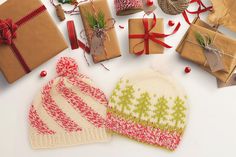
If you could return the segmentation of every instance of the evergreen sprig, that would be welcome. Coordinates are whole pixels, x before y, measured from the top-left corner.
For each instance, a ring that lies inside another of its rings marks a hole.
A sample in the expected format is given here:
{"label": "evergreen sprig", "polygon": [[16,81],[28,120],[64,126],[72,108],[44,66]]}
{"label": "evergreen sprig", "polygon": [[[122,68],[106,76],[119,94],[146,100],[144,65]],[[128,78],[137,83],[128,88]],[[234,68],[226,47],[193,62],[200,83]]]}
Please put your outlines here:
{"label": "evergreen sprig", "polygon": [[101,11],[99,11],[97,15],[97,16],[89,12],[88,11],[86,17],[90,27],[94,29],[98,28],[100,29],[105,28],[105,16],[103,12]]}
{"label": "evergreen sprig", "polygon": [[104,28],[105,26],[105,16],[103,12],[101,10],[98,14],[97,20],[98,24],[100,27],[100,28]]}
{"label": "evergreen sprig", "polygon": [[195,32],[195,37],[198,43],[203,47],[207,47],[207,46],[212,44],[212,39],[208,36],[210,35],[203,35],[198,32]]}

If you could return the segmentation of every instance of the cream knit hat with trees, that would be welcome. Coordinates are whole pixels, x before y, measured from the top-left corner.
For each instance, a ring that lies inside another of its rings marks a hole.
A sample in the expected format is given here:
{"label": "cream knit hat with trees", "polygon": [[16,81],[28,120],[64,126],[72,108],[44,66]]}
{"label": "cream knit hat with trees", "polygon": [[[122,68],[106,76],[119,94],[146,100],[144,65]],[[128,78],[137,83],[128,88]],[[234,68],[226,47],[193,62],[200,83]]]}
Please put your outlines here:
{"label": "cream knit hat with trees", "polygon": [[186,125],[187,111],[187,97],[185,92],[180,85],[172,77],[166,76],[158,72],[150,70],[146,70],[135,74],[129,74],[121,78],[115,88],[111,97],[110,98],[106,124],[107,129],[111,131],[128,137],[144,143],[165,148],[171,150],[177,149]]}
{"label": "cream knit hat with trees", "polygon": [[46,85],[43,88],[38,94],[31,105],[29,115],[29,121],[30,125],[29,130],[29,136],[31,144],[34,149],[45,148],[51,148],[69,146],[90,143],[107,141],[110,137],[106,132],[104,125],[106,116],[106,108],[108,104],[107,100],[103,92],[98,88],[94,84],[89,78],[79,73],[78,72],[78,67],[73,59],[64,57],[60,59],[57,65],[57,72],[59,76],[51,81]]}

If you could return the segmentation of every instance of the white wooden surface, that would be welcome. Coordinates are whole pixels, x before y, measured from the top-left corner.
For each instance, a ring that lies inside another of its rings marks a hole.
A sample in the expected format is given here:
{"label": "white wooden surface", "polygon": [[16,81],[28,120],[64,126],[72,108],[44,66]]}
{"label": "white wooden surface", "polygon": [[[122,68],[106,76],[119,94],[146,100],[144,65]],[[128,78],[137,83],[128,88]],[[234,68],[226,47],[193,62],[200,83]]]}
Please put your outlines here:
{"label": "white wooden surface", "polygon": [[[0,73],[0,157],[16,157],[20,156],[27,157],[96,157],[126,157],[130,156],[143,157],[207,157],[212,156],[216,157],[229,156],[236,156],[235,148],[236,144],[236,87],[221,89],[217,89],[215,78],[202,70],[197,66],[187,61],[180,59],[174,48],[167,50],[164,55],[143,56],[138,58],[128,54],[128,41],[127,34],[128,26],[127,21],[129,18],[142,17],[142,13],[124,17],[116,17],[114,9],[113,0],[109,0],[110,8],[117,21],[116,28],[118,35],[122,52],[122,57],[103,63],[112,71],[108,72],[98,65],[87,66],[82,54],[82,50],[78,50],[72,51],[68,49],[41,66],[28,75],[13,84],[9,85]],[[28,141],[28,129],[27,116],[30,105],[37,91],[47,82],[52,78],[56,76],[55,71],[55,64],[60,56],[70,56],[76,58],[79,64],[80,72],[84,73],[90,76],[105,92],[109,96],[117,81],[123,74],[132,71],[137,71],[141,68],[150,68],[161,69],[165,72],[173,75],[181,82],[188,92],[190,99],[190,113],[188,125],[184,136],[180,146],[175,152],[170,153],[161,149],[137,143],[128,139],[117,136],[114,136],[111,143],[86,145],[68,148],[51,150],[32,150]],[[166,15],[158,8],[155,12],[157,16],[165,19],[165,27],[167,33],[174,29],[167,26],[168,20],[180,21],[183,25],[177,34],[166,39],[166,42],[171,44],[176,47],[188,27],[181,15],[177,16],[170,16]],[[67,35],[66,22],[59,22],[55,14],[54,9],[50,4],[48,0],[43,0],[53,18],[69,43]],[[68,16],[67,20],[72,19],[76,22],[77,33],[82,29],[82,23],[79,16]],[[41,70],[47,70],[48,76],[43,79],[39,78],[39,74]],[[183,73],[185,66],[192,66],[192,72],[188,75]],[[236,39],[236,34],[222,28],[220,30]],[[125,26],[124,30],[119,29],[118,24]],[[210,4],[209,0],[203,0],[208,4]],[[201,17],[207,18],[206,14]],[[0,0],[1,4],[5,0]]]}

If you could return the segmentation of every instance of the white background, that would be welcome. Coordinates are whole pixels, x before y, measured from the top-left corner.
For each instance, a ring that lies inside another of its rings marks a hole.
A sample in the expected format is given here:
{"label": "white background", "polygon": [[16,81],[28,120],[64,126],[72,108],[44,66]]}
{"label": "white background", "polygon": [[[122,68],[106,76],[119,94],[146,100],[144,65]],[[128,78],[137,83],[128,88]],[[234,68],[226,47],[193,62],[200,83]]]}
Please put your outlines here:
{"label": "white background", "polygon": [[[176,34],[166,39],[166,42],[174,46],[173,49],[166,50],[164,55],[155,55],[136,57],[128,53],[128,41],[127,34],[128,26],[127,21],[129,18],[142,17],[143,13],[122,17],[115,16],[113,0],[109,0],[110,9],[117,22],[116,28],[122,52],[122,57],[103,63],[112,71],[108,72],[99,65],[93,65],[88,67],[83,57],[81,49],[73,51],[68,49],[36,69],[31,73],[13,84],[9,85],[0,73],[0,157],[66,157],[64,156],[72,157],[131,157],[209,157],[211,156],[218,157],[226,156],[231,157],[236,156],[235,148],[236,144],[236,87],[221,89],[217,89],[216,79],[195,65],[180,58],[175,51],[175,49],[188,27],[181,15],[177,16],[170,16],[166,15],[158,8],[155,12],[157,16],[165,19],[165,32],[171,32],[172,28],[167,25],[168,20],[172,19],[176,22],[180,21],[182,25],[180,31]],[[86,145],[74,147],[49,150],[32,150],[29,144],[28,137],[28,126],[27,119],[29,107],[37,91],[46,83],[51,79],[56,76],[55,69],[55,62],[62,56],[71,56],[77,60],[80,68],[80,72],[84,73],[91,77],[104,91],[109,96],[117,81],[123,74],[145,68],[162,69],[163,72],[174,75],[183,85],[187,91],[190,99],[190,113],[187,128],[182,141],[176,152],[168,152],[164,150],[150,146],[144,145],[115,135],[110,143]],[[42,0],[53,17],[69,44],[66,27],[66,21],[60,23],[55,14],[54,8],[50,5],[49,0]],[[67,20],[72,19],[76,22],[77,34],[83,29],[81,20],[79,16],[67,16]],[[45,70],[49,73],[46,78],[40,78],[39,74],[41,70]],[[183,71],[186,66],[191,66],[192,72],[186,76]],[[236,34],[229,31],[223,28],[219,30],[236,38]],[[118,27],[119,24],[125,27],[123,30]],[[208,0],[205,0],[206,4],[210,4]],[[207,15],[202,15],[204,20]],[[0,0],[0,3],[4,1]]]}

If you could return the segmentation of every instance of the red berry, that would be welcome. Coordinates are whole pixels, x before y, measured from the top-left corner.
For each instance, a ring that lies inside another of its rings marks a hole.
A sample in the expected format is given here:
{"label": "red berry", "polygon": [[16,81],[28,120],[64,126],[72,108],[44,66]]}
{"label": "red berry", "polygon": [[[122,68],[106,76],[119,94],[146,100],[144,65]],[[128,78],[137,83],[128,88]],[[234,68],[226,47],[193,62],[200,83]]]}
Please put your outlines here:
{"label": "red berry", "polygon": [[147,6],[152,6],[153,4],[153,0],[147,0],[147,4],[146,2]]}
{"label": "red berry", "polygon": [[170,20],[169,19],[168,25],[170,26],[174,26],[175,25],[174,21]]}
{"label": "red berry", "polygon": [[41,77],[45,77],[47,74],[47,72],[45,71],[41,71],[40,76]]}
{"label": "red berry", "polygon": [[190,67],[186,67],[185,69],[185,73],[190,73],[191,72],[191,68]]}

